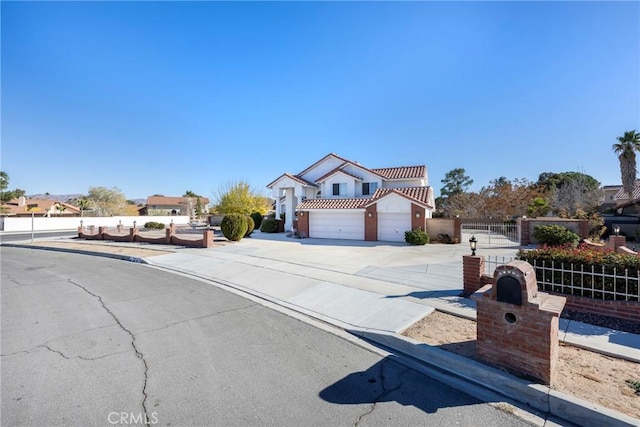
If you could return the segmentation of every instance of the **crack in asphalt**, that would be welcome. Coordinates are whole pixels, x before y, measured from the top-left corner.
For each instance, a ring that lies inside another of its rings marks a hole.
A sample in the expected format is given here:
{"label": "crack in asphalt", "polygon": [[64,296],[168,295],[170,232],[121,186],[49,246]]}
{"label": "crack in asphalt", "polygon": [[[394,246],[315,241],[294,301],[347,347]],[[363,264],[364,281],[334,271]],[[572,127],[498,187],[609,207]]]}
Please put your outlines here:
{"label": "crack in asphalt", "polygon": [[116,352],[110,353],[103,355],[95,357],[87,357],[78,355],[70,357],[58,350],[52,348],[48,345],[44,344],[45,345],[40,345],[35,348],[45,348],[50,351],[58,354],[65,359],[69,360],[78,359],[89,361],[93,361],[101,359],[115,355],[129,352],[131,350],[127,350]]}
{"label": "crack in asphalt", "polygon": [[142,391],[143,399],[141,405],[145,416],[144,420],[147,427],[149,426],[148,420],[150,419],[146,405],[148,397],[146,389],[148,380],[148,365],[142,353],[138,349],[136,345],[136,338],[134,334],[124,326],[113,312],[107,307],[102,298],[102,297],[90,291],[85,287],[69,279],[67,281],[71,284],[81,289],[98,300],[106,312],[112,317],[122,330],[128,334],[131,338],[131,345],[137,357],[142,363],[144,367],[143,375],[144,381]]}
{"label": "crack in asphalt", "polygon": [[411,369],[407,368],[398,374],[400,380],[398,385],[392,388],[387,388],[385,384],[384,366],[391,361],[387,359],[383,361],[380,365],[380,371],[378,375],[382,389],[379,395],[375,397],[373,402],[367,411],[359,415],[356,419],[354,423],[354,427],[358,426],[363,419],[364,418],[369,415],[377,408],[377,404],[385,397],[394,392],[398,390],[403,386],[403,381],[400,379]]}
{"label": "crack in asphalt", "polygon": [[254,303],[247,306],[226,310],[221,311],[201,316],[191,318],[171,323],[159,328],[143,331],[139,332],[138,335],[155,332],[166,329],[173,326],[192,321],[197,320],[206,319],[204,318],[214,317],[223,314],[245,310],[258,305],[258,303]]}

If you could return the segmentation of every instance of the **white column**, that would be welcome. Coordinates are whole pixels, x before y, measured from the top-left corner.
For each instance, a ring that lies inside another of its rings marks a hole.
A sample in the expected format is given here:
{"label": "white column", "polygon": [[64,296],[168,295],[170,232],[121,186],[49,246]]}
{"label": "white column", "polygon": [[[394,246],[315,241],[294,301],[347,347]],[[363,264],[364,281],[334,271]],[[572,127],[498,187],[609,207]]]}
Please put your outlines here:
{"label": "white column", "polygon": [[294,193],[294,188],[287,188],[286,191],[285,216],[285,230],[290,231],[293,227],[294,211],[296,204],[296,199]]}

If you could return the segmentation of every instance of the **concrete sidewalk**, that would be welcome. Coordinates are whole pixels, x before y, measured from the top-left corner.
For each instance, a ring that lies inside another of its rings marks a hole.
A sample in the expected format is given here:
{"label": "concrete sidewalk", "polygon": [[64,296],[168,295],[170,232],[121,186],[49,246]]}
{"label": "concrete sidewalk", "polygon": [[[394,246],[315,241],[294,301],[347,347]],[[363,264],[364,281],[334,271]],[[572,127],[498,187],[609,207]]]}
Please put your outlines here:
{"label": "concrete sidewalk", "polygon": [[[486,399],[488,390],[510,397],[547,413],[585,425],[613,424],[624,425],[639,425],[638,420],[554,391],[540,385],[528,383],[476,362],[404,337],[399,333],[435,309],[475,320],[475,301],[460,297],[462,290],[462,255],[469,253],[465,245],[437,245],[415,246],[378,242],[350,242],[321,239],[290,239],[281,234],[267,235],[256,233],[253,238],[208,249],[193,249],[159,245],[123,244],[127,246],[166,251],[162,254],[141,259],[122,255],[123,260],[142,261],[154,266],[200,278],[240,290],[329,323],[390,349],[404,353],[434,366],[433,376],[443,375],[437,371],[446,370],[449,376],[437,379],[450,383],[452,376],[469,384],[464,391]],[[561,319],[560,339],[568,343],[640,363],[640,336]],[[66,240],[79,251],[101,253],[105,246],[121,247],[123,243],[89,242]],[[515,256],[516,248],[480,248],[480,253],[509,257]],[[47,247],[47,240],[42,240],[30,246]]]}

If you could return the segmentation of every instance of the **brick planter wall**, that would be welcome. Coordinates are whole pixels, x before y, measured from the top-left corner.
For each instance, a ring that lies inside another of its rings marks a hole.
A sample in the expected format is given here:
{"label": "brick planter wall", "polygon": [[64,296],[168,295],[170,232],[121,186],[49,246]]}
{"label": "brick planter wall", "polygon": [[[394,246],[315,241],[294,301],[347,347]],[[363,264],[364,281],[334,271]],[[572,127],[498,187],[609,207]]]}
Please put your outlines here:
{"label": "brick planter wall", "polygon": [[567,301],[565,309],[588,313],[600,314],[625,320],[640,322],[640,302],[636,301],[626,301],[600,300],[584,297],[555,293],[552,294],[566,297]]}

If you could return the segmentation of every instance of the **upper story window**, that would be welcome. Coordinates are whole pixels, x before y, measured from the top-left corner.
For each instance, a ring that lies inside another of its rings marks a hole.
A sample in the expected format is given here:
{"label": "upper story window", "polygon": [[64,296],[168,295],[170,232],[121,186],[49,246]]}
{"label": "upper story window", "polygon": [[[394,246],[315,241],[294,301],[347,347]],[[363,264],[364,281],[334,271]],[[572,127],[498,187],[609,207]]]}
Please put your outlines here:
{"label": "upper story window", "polygon": [[363,183],[362,186],[362,195],[373,195],[377,189],[378,187],[378,183],[376,182],[372,182],[370,183]]}
{"label": "upper story window", "polygon": [[345,183],[334,183],[332,186],[332,195],[335,196],[346,196],[347,194],[347,184]]}

